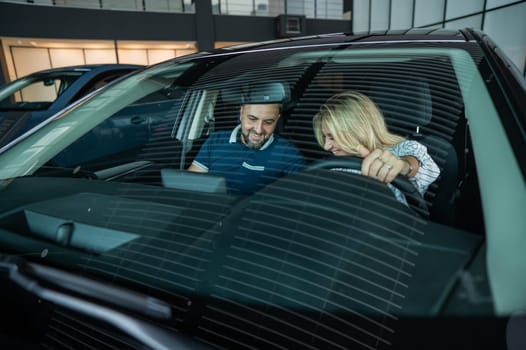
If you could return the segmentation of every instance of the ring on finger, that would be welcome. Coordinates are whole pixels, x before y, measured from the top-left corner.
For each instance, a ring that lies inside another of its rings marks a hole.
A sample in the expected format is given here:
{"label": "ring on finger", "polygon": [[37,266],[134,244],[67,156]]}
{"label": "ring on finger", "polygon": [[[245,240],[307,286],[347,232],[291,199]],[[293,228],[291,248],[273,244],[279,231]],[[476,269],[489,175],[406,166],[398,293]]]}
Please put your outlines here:
{"label": "ring on finger", "polygon": [[394,165],[388,164],[390,163],[386,163],[382,166],[385,168],[389,170],[394,167],[392,166]]}

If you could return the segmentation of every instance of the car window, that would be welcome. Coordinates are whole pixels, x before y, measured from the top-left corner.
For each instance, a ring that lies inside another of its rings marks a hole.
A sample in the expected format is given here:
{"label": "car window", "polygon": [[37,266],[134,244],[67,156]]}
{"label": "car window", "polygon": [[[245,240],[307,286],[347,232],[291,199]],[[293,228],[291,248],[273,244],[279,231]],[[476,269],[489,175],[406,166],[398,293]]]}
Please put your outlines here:
{"label": "car window", "polygon": [[[476,179],[465,178],[468,169],[473,167],[464,153],[469,152],[469,131],[465,122],[463,99],[452,60],[456,50],[409,49],[403,50],[350,50],[342,52],[321,49],[305,52],[301,49],[267,57],[263,54],[253,61],[234,57],[216,61],[202,74],[194,74],[206,62],[182,71],[174,78],[160,68],[157,75],[138,78],[137,87],[131,86],[138,94],[127,107],[123,102],[114,106],[115,114],[98,116],[101,122],[53,159],[56,165],[73,168],[80,166],[89,171],[96,171],[105,166],[120,165],[123,161],[146,160],[163,164],[170,164],[185,168],[191,163],[201,145],[213,132],[231,130],[239,123],[239,110],[243,95],[250,84],[271,80],[284,83],[291,97],[283,105],[281,119],[276,132],[296,145],[309,163],[329,155],[316,142],[312,128],[312,118],[327,99],[338,92],[353,90],[369,95],[383,113],[389,130],[408,139],[415,140],[425,145],[429,153],[442,170],[440,178],[430,186],[425,195],[434,219],[439,222],[455,225],[458,212],[451,204],[458,200],[460,186],[471,186]],[[475,232],[482,229],[480,218],[472,221]],[[152,151],[163,142],[167,143],[161,152]],[[143,92],[139,89],[143,84],[152,86]],[[467,209],[475,217],[479,209]],[[88,103],[79,113],[91,110]],[[459,145],[463,145],[463,154],[458,151]],[[265,61],[265,65],[260,65],[259,60]]]}
{"label": "car window", "polygon": [[118,78],[135,70],[136,69],[113,69],[109,71],[99,73],[90,80],[72,99],[72,101],[75,101],[105,85]]}
{"label": "car window", "polygon": [[81,76],[85,72],[71,72],[60,75],[39,76],[26,79],[13,90],[8,86],[4,88],[9,91],[4,93],[0,102],[0,110],[46,110],[71,84]]}

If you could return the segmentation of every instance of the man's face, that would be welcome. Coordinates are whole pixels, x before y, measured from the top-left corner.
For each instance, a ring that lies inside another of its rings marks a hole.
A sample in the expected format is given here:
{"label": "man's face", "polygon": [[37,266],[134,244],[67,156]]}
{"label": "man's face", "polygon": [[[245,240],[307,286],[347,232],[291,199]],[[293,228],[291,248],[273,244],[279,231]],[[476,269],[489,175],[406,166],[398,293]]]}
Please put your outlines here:
{"label": "man's face", "polygon": [[279,104],[247,104],[242,106],[240,111],[241,131],[242,133],[241,138],[243,143],[248,147],[252,149],[260,149],[274,131],[278,120],[280,116],[279,109]]}

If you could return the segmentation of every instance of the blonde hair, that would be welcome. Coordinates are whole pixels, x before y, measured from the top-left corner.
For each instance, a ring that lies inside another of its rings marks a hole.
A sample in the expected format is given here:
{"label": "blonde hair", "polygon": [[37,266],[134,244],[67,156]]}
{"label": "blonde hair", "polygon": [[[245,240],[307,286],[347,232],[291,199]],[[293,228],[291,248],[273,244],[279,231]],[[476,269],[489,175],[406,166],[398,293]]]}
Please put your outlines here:
{"label": "blonde hair", "polygon": [[404,140],[403,137],[390,133],[387,128],[382,113],[372,100],[364,94],[354,91],[347,91],[335,95],[328,99],[325,104],[320,107],[320,111],[313,117],[313,125],[315,136],[319,145],[323,148],[325,143],[325,139],[322,129],[322,123],[325,122],[326,127],[334,139],[345,152],[352,153],[357,153],[360,146],[364,146],[371,151],[378,148],[385,148],[390,147]]}

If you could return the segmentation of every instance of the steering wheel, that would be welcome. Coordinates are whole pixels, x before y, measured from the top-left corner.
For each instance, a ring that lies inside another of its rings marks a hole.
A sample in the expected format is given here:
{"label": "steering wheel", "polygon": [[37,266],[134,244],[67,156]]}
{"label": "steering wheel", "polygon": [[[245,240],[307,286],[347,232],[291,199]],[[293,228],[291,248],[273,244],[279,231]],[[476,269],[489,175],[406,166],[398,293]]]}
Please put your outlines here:
{"label": "steering wheel", "polygon": [[[390,183],[398,189],[405,195],[409,205],[414,209],[425,217],[429,216],[429,211],[425,200],[407,178],[400,176],[398,176]],[[305,169],[305,171],[312,171],[320,169],[346,168],[361,171],[362,158],[346,156],[336,156],[334,157],[318,160],[309,165]]]}

